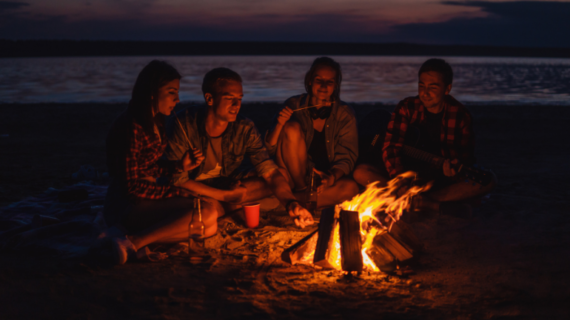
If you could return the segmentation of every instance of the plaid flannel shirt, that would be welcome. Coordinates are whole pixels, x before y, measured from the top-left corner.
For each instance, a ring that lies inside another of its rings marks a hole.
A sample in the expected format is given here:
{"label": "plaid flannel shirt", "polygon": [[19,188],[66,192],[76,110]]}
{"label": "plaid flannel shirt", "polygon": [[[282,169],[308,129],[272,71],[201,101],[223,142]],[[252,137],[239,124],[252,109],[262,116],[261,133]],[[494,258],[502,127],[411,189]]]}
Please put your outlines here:
{"label": "plaid flannel shirt", "polygon": [[129,195],[147,199],[156,199],[167,198],[179,195],[180,189],[170,184],[159,184],[155,181],[159,178],[172,175],[174,168],[172,165],[164,161],[159,161],[167,145],[166,137],[163,133],[160,140],[157,135],[151,138],[147,134],[139,124],[133,121],[132,124],[132,132],[126,153],[125,179],[128,193]]}
{"label": "plaid flannel shirt", "polygon": [[[443,116],[440,139],[441,143],[441,156],[450,159],[457,159],[464,164],[470,165],[475,163],[474,148],[474,135],[472,127],[472,118],[467,108],[451,96],[447,95],[444,100]],[[425,119],[425,114],[427,111],[418,96],[406,98],[398,104],[393,113],[387,128],[383,149],[383,159],[387,170],[391,178],[404,171],[400,156],[400,150],[404,142],[407,129],[410,124],[421,124]]]}

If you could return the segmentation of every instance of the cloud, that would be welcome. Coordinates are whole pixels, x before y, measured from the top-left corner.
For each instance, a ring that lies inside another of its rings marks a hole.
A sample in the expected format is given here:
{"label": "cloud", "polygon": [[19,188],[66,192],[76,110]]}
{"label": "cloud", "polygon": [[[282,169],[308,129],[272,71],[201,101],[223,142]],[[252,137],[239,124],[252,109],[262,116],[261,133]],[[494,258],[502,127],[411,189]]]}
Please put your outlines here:
{"label": "cloud", "polygon": [[18,2],[10,1],[0,1],[0,13],[1,13],[5,11],[16,9],[19,9],[23,7],[29,6],[29,3]]}
{"label": "cloud", "polygon": [[142,19],[112,20],[93,19],[79,21],[64,15],[54,16],[16,16],[8,17],[4,23],[0,22],[0,38],[11,39],[64,39],[87,40],[136,40],[181,41],[314,41],[331,42],[346,41],[359,42],[372,40],[371,34],[380,28],[386,27],[380,22],[371,26],[369,21],[360,17],[329,14],[321,15],[300,15],[284,17],[276,15],[257,15],[244,18],[236,18],[216,19],[209,17],[203,17],[199,20],[191,19],[183,23],[172,24],[168,21],[162,21]]}
{"label": "cloud", "polygon": [[[441,1],[444,6],[479,8],[486,16],[457,16],[446,21],[433,23],[396,24],[392,21],[373,20],[369,17],[353,13],[281,15],[272,14],[226,17],[205,15],[177,20],[167,17],[161,17],[143,12],[155,0],[147,0],[140,3],[140,11],[133,18],[123,19],[116,18],[80,20],[70,15],[3,14],[0,20],[0,38],[11,39],[63,39],[86,40],[153,40],[176,41],[305,41],[328,42],[408,42],[413,43],[553,47],[570,47],[570,2],[532,1],[491,2],[487,1]],[[24,7],[24,2],[0,2],[0,14],[2,6],[14,9]],[[106,0],[127,8],[133,0]]]}
{"label": "cloud", "polygon": [[570,2],[562,2],[517,1],[509,2],[466,1],[446,1],[442,4],[457,6],[479,7],[488,17],[468,18],[455,18],[444,22],[434,23],[423,23],[399,25],[393,27],[394,32],[387,38],[391,40],[402,39],[408,42],[439,44],[459,44],[511,46],[548,47],[570,47]]}

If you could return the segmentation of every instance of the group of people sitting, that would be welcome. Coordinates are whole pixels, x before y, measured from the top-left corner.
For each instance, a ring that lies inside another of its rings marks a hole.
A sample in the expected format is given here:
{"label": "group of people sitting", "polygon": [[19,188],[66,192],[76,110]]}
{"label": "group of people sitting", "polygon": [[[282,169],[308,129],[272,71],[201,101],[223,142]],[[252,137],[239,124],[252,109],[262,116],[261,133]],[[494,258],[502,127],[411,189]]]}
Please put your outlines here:
{"label": "group of people sitting", "polygon": [[[399,174],[409,170],[415,171],[420,179],[434,182],[434,188],[414,199],[412,210],[440,211],[446,203],[463,204],[490,192],[495,182],[483,184],[456,176],[460,165],[467,166],[475,164],[472,118],[468,110],[450,95],[453,73],[449,64],[440,59],[430,59],[423,64],[419,71],[418,95],[401,101],[386,121],[378,121],[378,133],[359,161],[359,140],[355,112],[340,97],[342,74],[340,64],[327,56],[315,59],[304,80],[306,93],[287,99],[270,129],[262,136],[253,122],[239,114],[243,96],[243,81],[239,74],[227,68],[215,68],[204,76],[202,87],[205,104],[204,108],[187,108],[170,117],[179,99],[180,73],[165,61],[152,60],[138,75],[127,110],[114,122],[107,139],[107,161],[112,182],[108,190],[104,213],[107,224],[119,230],[111,239],[117,263],[122,265],[139,250],[152,243],[182,242],[188,240],[188,225],[199,217],[195,213],[195,199],[199,197],[204,238],[214,235],[217,230],[217,218],[241,205],[272,196],[279,200],[297,226],[302,228],[314,223],[312,214],[305,207],[314,176],[321,180],[316,201],[317,208],[328,207],[350,199],[368,184],[375,182],[382,184]],[[403,157],[402,148],[411,131],[422,132],[423,143],[419,148],[443,159],[443,166],[438,168],[420,161],[410,161]]]}

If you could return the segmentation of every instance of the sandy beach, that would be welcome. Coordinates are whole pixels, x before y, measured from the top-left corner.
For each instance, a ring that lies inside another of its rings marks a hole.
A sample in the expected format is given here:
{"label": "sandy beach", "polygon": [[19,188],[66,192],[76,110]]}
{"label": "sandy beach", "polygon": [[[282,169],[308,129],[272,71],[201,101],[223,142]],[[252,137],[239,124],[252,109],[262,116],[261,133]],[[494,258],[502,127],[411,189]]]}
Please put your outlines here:
{"label": "sandy beach", "polygon": [[[314,318],[475,319],[568,319],[570,315],[570,183],[570,145],[562,133],[570,120],[570,108],[562,106],[485,105],[469,107],[474,119],[478,163],[495,171],[500,183],[486,204],[475,209],[473,218],[467,220],[442,216],[417,221],[412,226],[426,246],[426,250],[413,274],[404,277],[371,275],[349,281],[334,273],[300,266],[291,267],[275,259],[281,252],[270,253],[261,264],[234,257],[222,268],[193,268],[182,256],[155,263],[132,263],[112,268],[93,267],[77,260],[66,260],[25,252],[2,251],[0,267],[0,319],[44,318],[89,319],[277,318],[310,317]],[[70,177],[82,165],[93,165],[100,173],[105,172],[105,137],[114,119],[126,108],[126,104],[0,104],[0,207],[53,188],[74,184]],[[279,104],[243,104],[241,113],[254,120],[263,133]],[[377,107],[392,111],[394,106],[355,104],[354,108],[360,120]]]}

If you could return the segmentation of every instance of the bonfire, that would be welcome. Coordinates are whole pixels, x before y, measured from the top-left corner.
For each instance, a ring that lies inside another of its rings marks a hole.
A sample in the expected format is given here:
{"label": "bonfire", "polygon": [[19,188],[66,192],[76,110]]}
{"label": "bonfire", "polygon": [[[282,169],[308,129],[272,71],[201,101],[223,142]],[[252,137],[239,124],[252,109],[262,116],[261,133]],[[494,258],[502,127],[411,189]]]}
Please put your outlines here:
{"label": "bonfire", "polygon": [[415,239],[404,239],[397,235],[391,235],[391,231],[406,210],[410,208],[412,197],[431,188],[431,183],[420,186],[415,185],[416,174],[410,171],[399,175],[382,187],[377,182],[368,185],[365,191],[351,199],[338,205],[333,209],[323,210],[319,230],[302,240],[287,252],[292,263],[312,264],[317,266],[347,271],[361,271],[378,272],[395,263],[410,259],[415,251]]}

